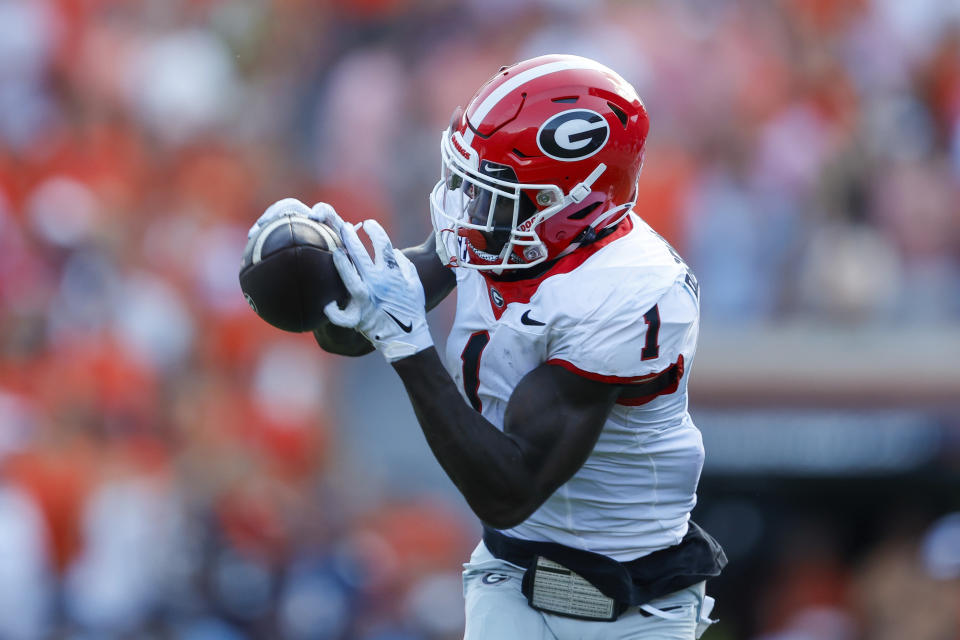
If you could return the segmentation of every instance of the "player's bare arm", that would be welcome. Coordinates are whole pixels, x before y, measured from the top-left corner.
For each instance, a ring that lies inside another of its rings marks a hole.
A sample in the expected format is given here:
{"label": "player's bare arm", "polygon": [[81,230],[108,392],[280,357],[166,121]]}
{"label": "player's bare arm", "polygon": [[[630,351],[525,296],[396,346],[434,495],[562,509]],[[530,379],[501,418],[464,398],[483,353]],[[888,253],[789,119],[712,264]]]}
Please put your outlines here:
{"label": "player's bare arm", "polygon": [[364,227],[375,249],[375,258],[369,256],[352,225],[341,222],[337,226],[345,249],[334,252],[334,261],[352,300],[343,311],[333,303],[325,309],[332,322],[359,330],[381,351],[403,380],[424,433],[440,463],[480,518],[496,528],[509,528],[523,521],[578,470],[588,456],[621,390],[620,386],[588,380],[560,367],[544,363],[521,379],[509,400],[502,432],[464,401],[433,346],[425,318],[425,291],[414,265],[404,253],[395,251],[383,229],[374,221],[365,221]]}
{"label": "player's bare arm", "polygon": [[497,529],[518,525],[579,469],[589,454],[621,390],[620,386],[588,380],[560,367],[542,364],[523,377],[509,400],[502,432],[464,401],[433,346],[425,318],[425,290],[414,264],[403,252],[395,251],[385,231],[373,220],[362,225],[375,249],[371,258],[353,226],[331,216],[345,248],[334,252],[334,262],[352,299],[345,310],[332,303],[324,310],[333,323],[361,331],[395,368],[403,380],[424,433],[440,463],[480,518]]}
{"label": "player's bare arm", "polygon": [[424,434],[436,458],[480,519],[498,529],[510,528],[522,522],[579,469],[590,454],[621,387],[589,380],[558,366],[544,364],[526,374],[513,393],[507,406],[503,433],[464,402],[435,349],[431,348],[392,363],[405,386]]}

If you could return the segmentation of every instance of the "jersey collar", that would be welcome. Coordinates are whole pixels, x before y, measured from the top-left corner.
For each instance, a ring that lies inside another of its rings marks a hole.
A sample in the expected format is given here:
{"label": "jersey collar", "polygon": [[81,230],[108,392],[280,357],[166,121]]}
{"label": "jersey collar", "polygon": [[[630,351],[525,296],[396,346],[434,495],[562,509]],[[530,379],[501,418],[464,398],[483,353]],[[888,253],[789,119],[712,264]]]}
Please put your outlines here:
{"label": "jersey collar", "polygon": [[485,282],[489,302],[495,318],[499,319],[510,303],[528,303],[543,282],[550,277],[571,272],[582,264],[595,253],[612,242],[628,234],[633,228],[634,224],[631,218],[627,217],[620,223],[615,231],[591,244],[580,248],[561,258],[543,272],[533,277],[510,280],[497,279],[486,272],[480,272]]}

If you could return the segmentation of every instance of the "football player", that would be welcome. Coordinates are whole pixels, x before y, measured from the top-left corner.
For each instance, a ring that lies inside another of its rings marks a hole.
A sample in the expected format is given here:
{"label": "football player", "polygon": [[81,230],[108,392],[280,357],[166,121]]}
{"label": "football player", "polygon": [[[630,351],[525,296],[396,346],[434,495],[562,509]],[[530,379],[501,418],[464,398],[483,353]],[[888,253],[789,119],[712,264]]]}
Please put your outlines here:
{"label": "football player", "polygon": [[[718,544],[690,519],[704,456],[701,437],[687,410],[687,384],[698,337],[699,307],[697,280],[674,250],[633,211],[649,123],[646,111],[635,90],[616,73],[590,59],[553,54],[501,68],[453,118],[440,140],[442,175],[430,197],[434,234],[422,247],[396,251],[379,223],[368,220],[361,225],[375,249],[371,258],[352,225],[344,223],[328,204],[315,205],[310,215],[337,228],[345,245],[333,258],[352,299],[343,310],[333,303],[325,309],[331,324],[315,332],[326,350],[355,356],[375,347],[400,375],[431,450],[483,524],[483,536],[463,571],[467,639],[610,638],[693,639],[708,625],[712,599],[705,596],[705,579],[717,575],[727,560]],[[434,346],[424,313],[456,287],[457,315],[443,356]]]}

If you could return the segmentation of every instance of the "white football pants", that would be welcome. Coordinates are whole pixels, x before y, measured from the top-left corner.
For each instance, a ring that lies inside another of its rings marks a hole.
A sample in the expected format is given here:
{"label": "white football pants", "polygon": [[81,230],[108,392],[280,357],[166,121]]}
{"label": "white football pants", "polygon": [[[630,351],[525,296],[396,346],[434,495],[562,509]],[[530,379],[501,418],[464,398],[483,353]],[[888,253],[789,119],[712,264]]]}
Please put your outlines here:
{"label": "white football pants", "polygon": [[523,569],[494,557],[481,541],[464,567],[463,578],[466,618],[465,640],[617,640],[621,639],[692,640],[699,637],[711,622],[707,617],[714,601],[705,595],[703,582],[652,601],[648,605],[661,613],[644,616],[636,607],[630,608],[615,621],[585,621],[542,612],[531,608],[521,590]]}

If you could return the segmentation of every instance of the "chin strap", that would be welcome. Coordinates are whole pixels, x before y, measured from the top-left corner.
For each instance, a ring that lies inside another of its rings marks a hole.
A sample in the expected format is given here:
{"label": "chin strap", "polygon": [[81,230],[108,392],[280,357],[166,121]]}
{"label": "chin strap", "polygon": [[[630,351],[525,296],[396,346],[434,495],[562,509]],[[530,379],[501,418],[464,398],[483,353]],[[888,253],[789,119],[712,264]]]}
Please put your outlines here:
{"label": "chin strap", "polygon": [[[595,221],[589,228],[594,230],[596,234],[601,234],[605,230],[614,228],[628,215],[635,205],[635,201],[632,201],[609,210]],[[611,222],[606,222],[617,213],[621,214],[616,219]]]}
{"label": "chin strap", "polygon": [[617,213],[622,211],[621,215],[598,231],[595,224],[586,227],[569,246],[559,253],[556,259],[562,258],[575,250],[593,243],[612,233],[617,227],[621,221],[627,217],[632,208],[635,203],[631,202],[609,210],[598,222],[606,219]]}
{"label": "chin strap", "polygon": [[566,197],[567,202],[564,206],[571,203],[580,203],[590,195],[592,185],[603,173],[606,169],[606,165],[601,162],[587,178],[573,188]]}

